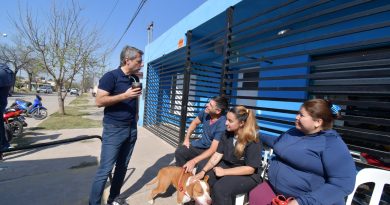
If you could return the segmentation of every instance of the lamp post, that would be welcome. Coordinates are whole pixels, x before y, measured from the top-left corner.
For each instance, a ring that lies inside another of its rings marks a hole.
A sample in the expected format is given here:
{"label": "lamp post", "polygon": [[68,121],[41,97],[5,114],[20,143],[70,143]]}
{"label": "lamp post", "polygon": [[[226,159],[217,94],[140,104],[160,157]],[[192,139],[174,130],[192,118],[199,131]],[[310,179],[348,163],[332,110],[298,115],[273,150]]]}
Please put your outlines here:
{"label": "lamp post", "polygon": [[148,34],[148,44],[152,41],[153,35],[153,25],[154,27],[153,21],[152,21],[147,28]]}

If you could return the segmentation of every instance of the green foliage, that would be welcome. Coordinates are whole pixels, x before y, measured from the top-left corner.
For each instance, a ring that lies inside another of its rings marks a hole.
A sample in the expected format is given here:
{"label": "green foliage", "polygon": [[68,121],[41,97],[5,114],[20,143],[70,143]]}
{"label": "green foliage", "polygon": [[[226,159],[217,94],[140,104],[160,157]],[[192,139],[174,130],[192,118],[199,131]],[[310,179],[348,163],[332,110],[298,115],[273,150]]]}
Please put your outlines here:
{"label": "green foliage", "polygon": [[52,130],[69,129],[88,128],[92,128],[101,127],[101,121],[93,120],[80,117],[81,116],[86,114],[79,115],[74,115],[66,114],[68,115],[60,116],[50,116],[50,119],[47,120],[40,124],[40,127],[42,127],[45,129]]}
{"label": "green foliage", "polygon": [[70,106],[65,106],[65,115],[62,115],[57,112],[50,115],[48,119],[41,123],[39,126],[45,129],[53,130],[66,129],[91,128],[102,127],[102,122],[99,120],[93,120],[89,118],[85,118],[91,114],[86,110],[92,106],[88,104],[89,101],[87,95],[83,95],[78,97],[70,103]]}

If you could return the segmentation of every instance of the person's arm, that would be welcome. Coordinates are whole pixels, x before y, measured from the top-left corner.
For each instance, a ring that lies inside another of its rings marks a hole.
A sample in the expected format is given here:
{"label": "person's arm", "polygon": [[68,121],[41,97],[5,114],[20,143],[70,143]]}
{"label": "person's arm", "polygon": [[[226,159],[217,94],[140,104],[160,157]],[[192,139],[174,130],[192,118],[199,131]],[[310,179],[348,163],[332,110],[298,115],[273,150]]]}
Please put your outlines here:
{"label": "person's arm", "polygon": [[215,152],[210,159],[206,164],[201,171],[192,178],[191,181],[199,180],[203,178],[206,173],[217,165],[221,160],[223,156],[223,154],[216,152]]}
{"label": "person's arm", "polygon": [[133,98],[137,98],[141,93],[141,89],[139,88],[134,89],[130,88],[125,92],[117,95],[110,96],[110,93],[104,90],[100,89],[98,89],[95,101],[97,106],[100,107],[105,107],[110,106],[117,103],[127,99]]}
{"label": "person's arm", "polygon": [[238,166],[240,167],[229,168],[225,169],[220,167],[215,167],[214,169],[215,175],[219,177],[231,175],[250,175],[254,173],[255,171],[255,169],[253,167],[249,166]]}
{"label": "person's arm", "polygon": [[239,166],[237,167],[224,169],[220,167],[215,167],[214,170],[215,174],[220,177],[230,175],[251,175],[255,173],[256,169],[260,168],[262,163],[261,158],[261,142],[250,142],[246,147],[243,156],[245,159],[245,165],[243,166]]}
{"label": "person's arm", "polygon": [[326,147],[322,155],[322,163],[324,167],[325,175],[327,177],[324,184],[317,189],[296,198],[296,201],[301,205],[329,204],[333,204],[342,199],[352,192],[354,188],[356,173],[356,169],[352,158],[349,152],[347,147],[342,140],[338,137],[332,137],[327,136]]}
{"label": "person's arm", "polygon": [[186,172],[192,171],[192,170],[198,162],[199,162],[210,157],[211,156],[215,153],[218,147],[219,141],[215,140],[213,140],[210,147],[201,154],[190,160],[183,166],[186,170]]}
{"label": "person's arm", "polygon": [[190,142],[190,137],[198,125],[201,124],[201,120],[198,118],[200,117],[196,117],[191,123],[188,129],[187,128],[187,132],[184,139],[183,144],[184,145],[188,148],[189,148]]}
{"label": "person's arm", "polygon": [[[214,131],[212,135],[213,135],[213,139],[211,144],[210,147],[199,155],[189,161],[183,166],[186,170],[186,172],[190,171],[194,168],[197,163],[212,156],[217,150],[219,143],[220,139],[221,140],[225,133],[225,125],[221,123],[218,126]],[[202,120],[202,113],[198,115]]]}
{"label": "person's arm", "polygon": [[280,136],[263,135],[260,135],[260,138],[263,143],[269,147],[273,148],[274,145]]}

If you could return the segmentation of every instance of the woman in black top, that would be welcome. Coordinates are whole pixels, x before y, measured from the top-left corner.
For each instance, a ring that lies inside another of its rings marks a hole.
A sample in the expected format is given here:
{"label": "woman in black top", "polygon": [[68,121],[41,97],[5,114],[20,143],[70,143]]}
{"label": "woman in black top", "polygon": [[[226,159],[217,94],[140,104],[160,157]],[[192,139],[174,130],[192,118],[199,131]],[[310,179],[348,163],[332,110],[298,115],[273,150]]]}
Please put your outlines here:
{"label": "woman in black top", "polygon": [[213,205],[228,205],[233,204],[236,195],[249,192],[253,188],[261,181],[260,172],[261,174],[261,144],[257,134],[259,129],[257,125],[255,115],[253,111],[242,106],[238,106],[230,109],[226,116],[226,132],[220,142],[216,151],[204,167],[193,179],[202,179],[206,174],[209,175],[209,183],[211,190]]}

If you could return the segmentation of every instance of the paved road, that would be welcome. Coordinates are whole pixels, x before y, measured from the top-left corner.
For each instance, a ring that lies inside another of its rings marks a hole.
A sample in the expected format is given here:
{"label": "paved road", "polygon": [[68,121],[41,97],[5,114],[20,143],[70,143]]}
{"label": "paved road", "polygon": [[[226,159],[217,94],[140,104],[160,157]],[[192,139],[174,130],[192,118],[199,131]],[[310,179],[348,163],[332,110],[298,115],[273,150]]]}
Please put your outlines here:
{"label": "paved road", "polygon": [[[89,192],[97,167],[100,156],[101,140],[93,139],[78,142],[54,145],[53,146],[31,149],[8,153],[0,164],[0,204],[11,204],[22,205],[26,204],[37,205],[83,205],[87,204]],[[160,168],[173,163],[174,148],[142,127],[138,128],[138,138],[121,193],[121,197],[125,198],[129,204],[147,204],[148,195],[154,186],[145,186],[145,184],[155,177]],[[24,137],[32,144],[50,142],[65,139],[73,138],[80,135],[101,135],[102,128],[91,128],[89,129],[44,130],[30,130]],[[154,205],[167,205],[176,204],[176,195],[175,190],[171,188],[166,193],[159,196]],[[55,95],[43,95],[43,104],[48,107],[51,112],[57,110]],[[102,116],[101,109],[95,108],[94,119]],[[35,96],[24,96],[23,99],[33,99]],[[106,198],[109,189],[105,189],[104,198]],[[92,104],[94,99],[90,98]],[[14,97],[8,101],[13,101]]]}
{"label": "paved road", "polygon": [[[48,110],[48,115],[49,115],[57,111],[59,107],[58,104],[58,97],[56,93],[52,93],[54,94],[40,94],[42,101],[43,106],[47,108]],[[10,106],[15,100],[16,99],[22,99],[28,101],[33,102],[35,98],[35,95],[29,94],[16,94],[8,98],[8,106]],[[26,118],[26,122],[28,123],[28,127],[36,127],[40,122],[41,124],[42,120],[36,120],[32,118]],[[72,101],[76,97],[74,96],[67,95],[66,99],[65,100],[65,104],[67,104]]]}

